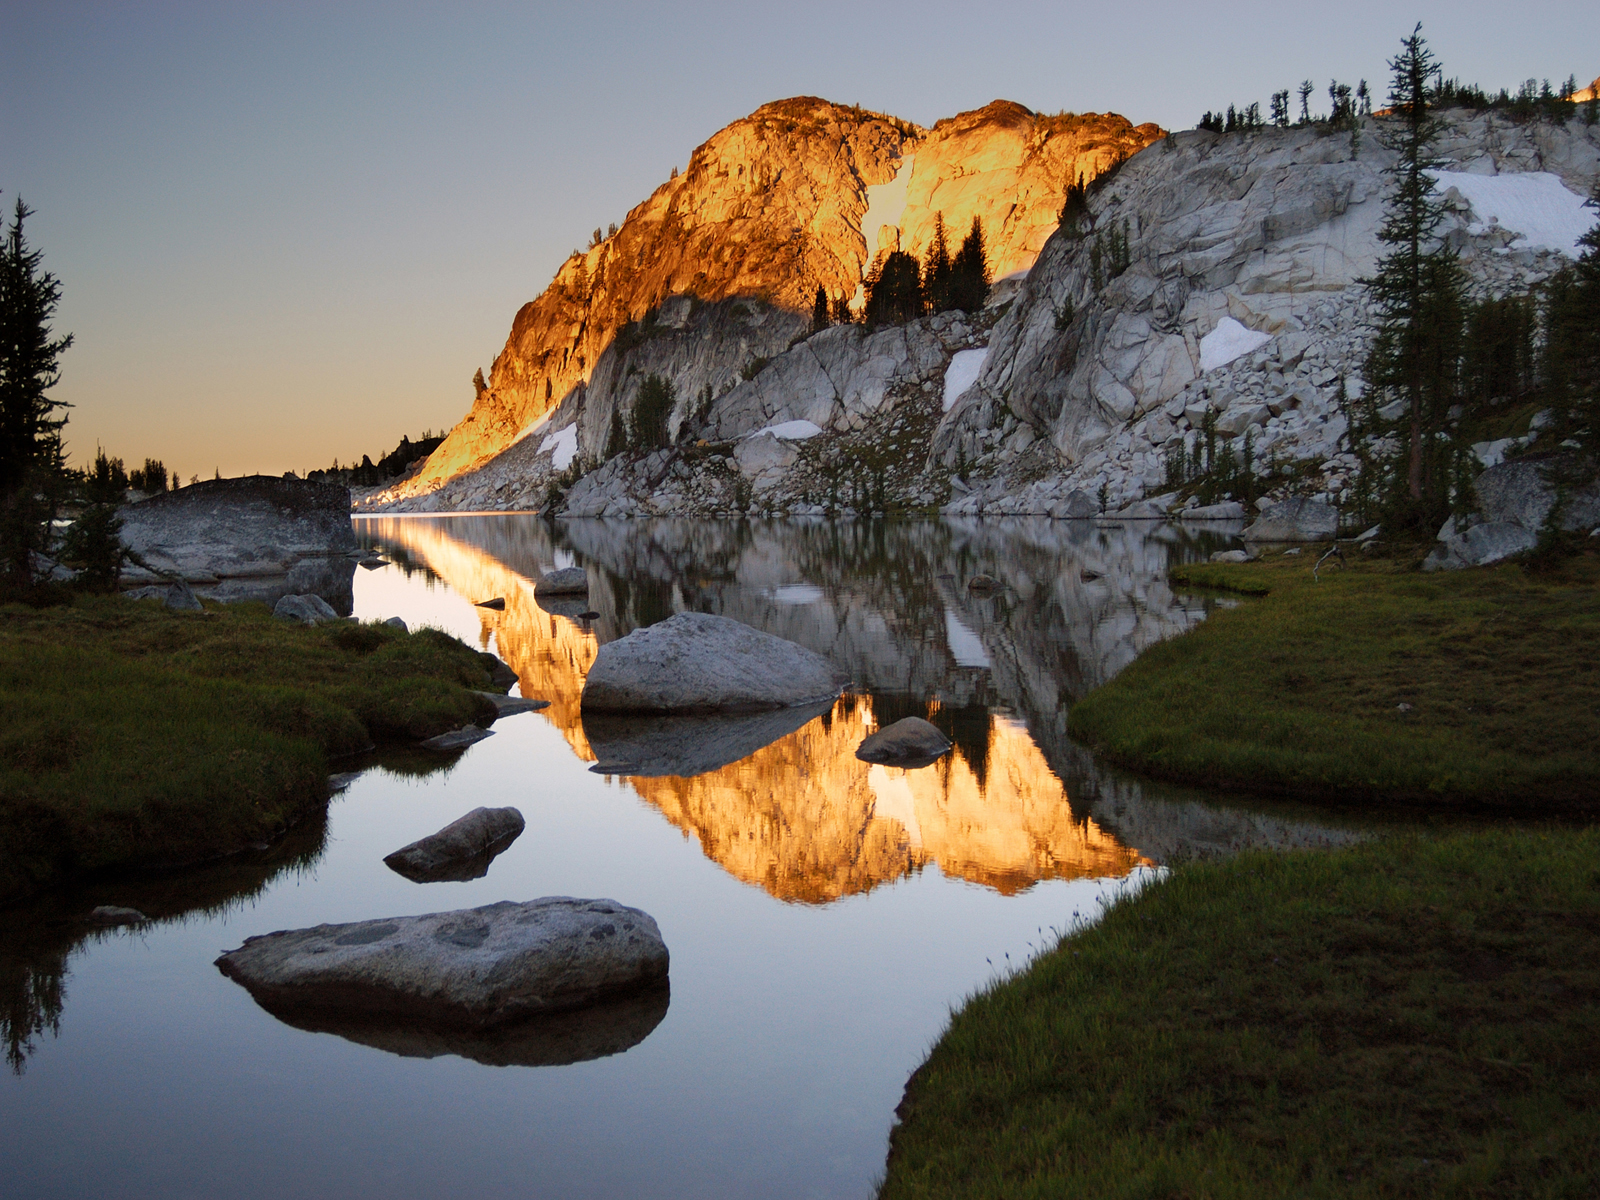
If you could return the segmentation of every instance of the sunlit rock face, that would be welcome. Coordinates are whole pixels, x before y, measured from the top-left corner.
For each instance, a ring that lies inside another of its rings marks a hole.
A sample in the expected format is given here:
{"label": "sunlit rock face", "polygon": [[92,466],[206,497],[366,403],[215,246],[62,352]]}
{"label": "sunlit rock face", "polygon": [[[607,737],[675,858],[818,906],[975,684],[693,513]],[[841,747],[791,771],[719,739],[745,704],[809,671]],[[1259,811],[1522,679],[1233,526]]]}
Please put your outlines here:
{"label": "sunlit rock face", "polygon": [[[957,243],[975,217],[983,218],[996,277],[1028,269],[1050,231],[1066,183],[1134,152],[1161,134],[1112,114],[1044,117],[1004,100],[937,124],[931,132],[889,116],[802,97],[769,104],[717,133],[691,154],[687,167],[630,212],[616,233],[566,261],[547,290],[520,310],[483,393],[418,475],[388,493],[390,499],[419,495],[505,451],[551,410],[562,410],[519,451],[533,466],[546,432],[582,415],[584,452],[603,452],[613,410],[631,405],[639,374],[662,373],[678,386],[680,425],[708,386],[715,395],[730,389],[750,361],[779,355],[809,327],[816,289],[841,299],[856,293],[879,246],[879,229],[862,230],[872,189],[889,183],[911,162],[904,210],[880,214],[892,219],[890,243],[921,254],[931,239],[937,210]],[[640,342],[653,343],[643,354],[625,355]]]}

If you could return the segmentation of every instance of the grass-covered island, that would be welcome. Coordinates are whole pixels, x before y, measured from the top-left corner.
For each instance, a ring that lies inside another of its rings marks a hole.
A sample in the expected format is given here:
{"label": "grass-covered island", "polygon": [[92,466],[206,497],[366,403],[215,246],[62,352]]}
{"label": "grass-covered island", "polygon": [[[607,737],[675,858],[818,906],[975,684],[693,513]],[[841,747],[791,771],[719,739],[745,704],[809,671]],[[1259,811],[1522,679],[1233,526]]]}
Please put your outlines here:
{"label": "grass-covered island", "polygon": [[[1600,1181],[1600,832],[1553,826],[1433,836],[1401,835],[1338,851],[1243,855],[1230,861],[1185,864],[966,1005],[909,1084],[893,1139],[883,1197],[1592,1196]],[[1232,592],[1239,602],[1146,654],[1074,708],[1068,728],[1118,762],[1168,779],[1349,805],[1550,817],[1600,806],[1600,559],[1589,549],[1554,562],[1424,575],[1417,554],[1364,558],[1313,574],[1310,547],[1298,555],[1174,569],[1174,584]]]}
{"label": "grass-covered island", "polygon": [[170,612],[157,602],[80,596],[72,604],[38,609],[17,604],[0,607],[0,903],[70,877],[103,870],[194,863],[266,842],[328,801],[329,760],[381,743],[414,741],[474,722],[487,725],[495,716],[494,703],[473,690],[489,688],[487,658],[448,635],[427,628],[410,634],[382,624],[345,622],[309,627],[274,619],[263,604],[213,606],[203,614]]}

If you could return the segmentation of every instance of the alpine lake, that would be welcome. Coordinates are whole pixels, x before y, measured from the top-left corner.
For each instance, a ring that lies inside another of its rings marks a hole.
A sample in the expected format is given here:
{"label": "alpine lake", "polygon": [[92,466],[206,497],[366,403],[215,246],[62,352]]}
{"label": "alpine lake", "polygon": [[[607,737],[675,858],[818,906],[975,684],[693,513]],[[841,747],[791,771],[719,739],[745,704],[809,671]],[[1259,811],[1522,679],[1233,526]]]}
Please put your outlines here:
{"label": "alpine lake", "polygon": [[[437,626],[503,658],[545,710],[501,718],[489,739],[451,757],[415,751],[334,765],[361,774],[332,800],[325,820],[295,828],[278,844],[202,868],[94,882],[0,913],[0,1017],[11,1067],[0,1080],[0,1154],[7,1197],[868,1197],[881,1172],[896,1103],[954,1006],[1177,858],[1256,846],[1329,846],[1365,836],[1366,819],[1173,789],[1121,775],[1065,736],[1068,707],[1153,643],[1180,633],[1226,600],[1172,592],[1167,567],[1237,545],[1237,534],[1176,525],[1085,521],[547,521],[521,514],[358,518],[357,533],[388,564],[355,572],[355,616]],[[212,965],[218,954],[269,931],[552,896],[608,897],[652,914],[671,952],[670,995],[596,1014],[600,1027],[443,1042],[400,1028],[306,1029],[273,1017]],[[759,718],[706,719],[703,737],[652,739],[649,728],[583,718],[578,698],[598,646],[683,609],[719,613],[828,655],[853,681],[834,704]],[[481,805],[518,807],[528,828],[477,880],[416,884],[384,866],[383,856]],[[925,716],[952,737],[954,751],[919,771],[872,766],[854,757],[863,736],[906,715]],[[535,601],[534,581],[573,564],[589,572],[588,598]],[[83,917],[101,903],[140,909],[148,924],[99,930]],[[997,578],[1000,589],[969,588],[979,573]]]}

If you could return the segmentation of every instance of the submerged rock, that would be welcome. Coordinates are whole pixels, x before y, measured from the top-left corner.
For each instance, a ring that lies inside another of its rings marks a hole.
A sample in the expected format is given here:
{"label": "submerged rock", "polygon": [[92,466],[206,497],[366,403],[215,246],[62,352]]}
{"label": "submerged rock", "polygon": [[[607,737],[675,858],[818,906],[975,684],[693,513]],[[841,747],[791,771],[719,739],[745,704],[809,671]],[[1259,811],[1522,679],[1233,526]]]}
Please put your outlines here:
{"label": "submerged rock", "polygon": [[535,583],[535,597],[554,596],[579,596],[586,595],[589,589],[587,573],[582,567],[568,567],[545,574]]}
{"label": "submerged rock", "polygon": [[461,881],[483,877],[495,856],[507,849],[526,827],[521,812],[513,807],[495,808],[479,807],[433,834],[410,844],[386,856],[383,861],[393,870],[416,882]]}
{"label": "submerged rock", "polygon": [[286,1024],[309,1032],[328,1033],[401,1057],[430,1059],[450,1054],[491,1066],[561,1066],[619,1054],[642,1042],[663,1020],[670,1004],[670,987],[665,983],[585,1008],[556,1012],[513,1023],[482,1028],[429,1021],[380,1013],[364,1014],[337,1010],[284,1006],[257,999],[267,1011]]}
{"label": "submerged rock", "polygon": [[927,766],[950,751],[952,743],[938,728],[924,719],[912,716],[899,720],[864,739],[856,751],[857,758],[870,763],[910,768]]}
{"label": "submerged rock", "polygon": [[841,689],[845,678],[828,660],[806,648],[723,617],[699,613],[681,613],[601,647],[587,675],[582,695],[582,708],[598,712],[669,713],[752,712],[833,699]]}
{"label": "submerged rock", "polygon": [[793,706],[749,714],[701,716],[615,714],[587,711],[582,714],[583,732],[598,760],[590,769],[599,774],[636,777],[693,776],[704,774],[745,758],[765,746],[800,729],[832,707],[832,699],[809,705]]}
{"label": "submerged rock", "polygon": [[418,744],[425,749],[439,751],[455,751],[464,749],[492,735],[493,731],[482,729],[471,723],[459,729],[435,736],[422,741]]}
{"label": "submerged rock", "polygon": [[269,1011],[316,1009],[385,1019],[412,1018],[439,1028],[488,1028],[560,1010],[578,1008],[666,982],[670,955],[651,916],[611,900],[548,897],[523,903],[507,901],[472,909],[283,931],[253,938],[215,960],[220,972],[246,988]]}

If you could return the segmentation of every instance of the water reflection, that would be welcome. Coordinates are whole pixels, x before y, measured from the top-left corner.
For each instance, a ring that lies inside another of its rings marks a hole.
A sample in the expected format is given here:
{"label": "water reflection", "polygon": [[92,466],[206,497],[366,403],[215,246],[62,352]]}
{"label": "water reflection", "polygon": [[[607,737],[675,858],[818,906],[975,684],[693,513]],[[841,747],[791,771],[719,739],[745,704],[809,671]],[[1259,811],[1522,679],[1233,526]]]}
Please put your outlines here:
{"label": "water reflection", "polygon": [[[1067,706],[1151,645],[1204,619],[1206,602],[1173,594],[1165,581],[1170,562],[1209,554],[1219,539],[1168,527],[1101,528],[1044,521],[875,523],[608,521],[547,523],[527,517],[380,518],[362,523],[368,542],[422,567],[464,597],[503,596],[504,611],[478,610],[480,633],[518,673],[523,694],[551,701],[544,713],[580,758],[620,778],[729,873],[784,900],[826,903],[936,865],[943,873],[1011,894],[1046,879],[1115,876],[1178,851],[1344,840],[1342,832],[1162,794],[1108,773],[1064,736]],[[599,645],[683,609],[720,613],[820,652],[851,672],[853,688],[833,706],[734,719],[582,717],[579,706],[583,680]],[[862,737],[908,714],[926,717],[950,736],[956,750],[930,767],[912,772],[865,764],[854,757]],[[573,561],[586,568],[591,585],[581,620],[533,597],[533,580]],[[979,595],[963,583],[981,571],[1002,580],[1003,590]]]}

